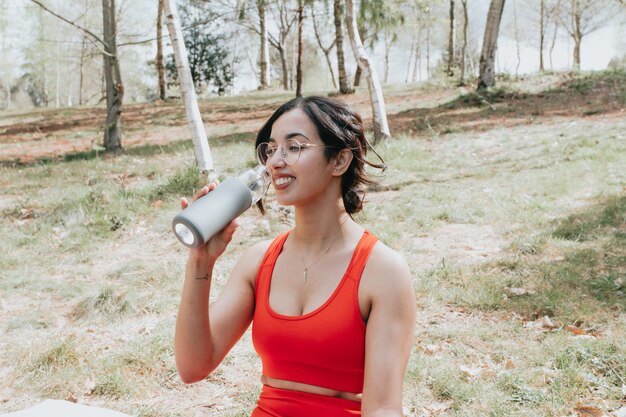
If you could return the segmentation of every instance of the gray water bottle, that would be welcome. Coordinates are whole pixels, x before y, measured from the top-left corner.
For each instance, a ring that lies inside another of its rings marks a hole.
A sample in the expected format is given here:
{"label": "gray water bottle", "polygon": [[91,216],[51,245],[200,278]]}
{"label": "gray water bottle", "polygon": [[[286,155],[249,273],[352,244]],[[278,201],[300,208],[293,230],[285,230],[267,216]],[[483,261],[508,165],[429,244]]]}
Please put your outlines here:
{"label": "gray water bottle", "polygon": [[202,246],[214,235],[222,230],[231,222],[263,197],[270,184],[270,174],[265,166],[260,165],[254,168],[246,170],[235,177],[228,177],[212,191],[193,202],[189,206],[174,217],[172,224],[174,233],[181,243],[187,247],[194,248]]}

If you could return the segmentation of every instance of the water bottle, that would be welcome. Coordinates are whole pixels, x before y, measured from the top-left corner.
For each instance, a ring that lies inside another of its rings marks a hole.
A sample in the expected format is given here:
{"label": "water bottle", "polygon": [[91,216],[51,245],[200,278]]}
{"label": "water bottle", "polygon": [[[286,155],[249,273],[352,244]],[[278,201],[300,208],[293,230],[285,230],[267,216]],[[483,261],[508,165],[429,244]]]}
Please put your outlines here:
{"label": "water bottle", "polygon": [[260,165],[254,168],[244,171],[235,177],[228,177],[212,191],[193,202],[189,206],[174,217],[172,224],[174,233],[180,242],[184,245],[191,248],[197,248],[205,244],[210,238],[223,229],[233,220],[239,216],[263,197],[270,184],[270,174],[265,166]]}

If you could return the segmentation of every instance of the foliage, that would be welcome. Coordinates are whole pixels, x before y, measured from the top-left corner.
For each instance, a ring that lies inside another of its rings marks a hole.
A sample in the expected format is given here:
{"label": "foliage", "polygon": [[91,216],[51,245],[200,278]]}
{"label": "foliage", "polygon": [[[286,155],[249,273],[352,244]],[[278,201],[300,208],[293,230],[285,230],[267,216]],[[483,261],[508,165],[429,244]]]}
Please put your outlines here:
{"label": "foliage", "polygon": [[[215,20],[213,13],[205,7],[189,3],[181,6],[179,14],[192,77],[195,87],[200,91],[209,88],[220,95],[224,94],[227,88],[232,87],[234,78],[234,71],[231,64],[232,59],[227,48],[223,47],[229,34]],[[165,65],[166,71],[170,79],[177,80],[178,76],[174,55],[170,54]]]}

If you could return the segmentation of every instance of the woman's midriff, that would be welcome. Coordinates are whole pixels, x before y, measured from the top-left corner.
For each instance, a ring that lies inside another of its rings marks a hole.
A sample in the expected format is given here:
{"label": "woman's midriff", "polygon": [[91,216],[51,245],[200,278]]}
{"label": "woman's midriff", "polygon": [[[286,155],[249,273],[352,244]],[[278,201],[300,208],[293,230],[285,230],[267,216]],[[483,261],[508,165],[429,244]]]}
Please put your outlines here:
{"label": "woman's midriff", "polygon": [[263,375],[261,378],[262,384],[275,388],[296,391],[344,399],[360,403],[361,402],[362,394],[358,393],[351,393],[338,391],[322,387],[281,379],[273,378]]}

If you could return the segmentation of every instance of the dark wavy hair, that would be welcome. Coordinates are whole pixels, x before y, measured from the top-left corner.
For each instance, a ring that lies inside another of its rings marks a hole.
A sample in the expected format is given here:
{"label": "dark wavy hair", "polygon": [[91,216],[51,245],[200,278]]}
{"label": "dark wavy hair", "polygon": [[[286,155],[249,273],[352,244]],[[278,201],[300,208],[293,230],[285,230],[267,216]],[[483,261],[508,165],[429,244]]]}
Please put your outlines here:
{"label": "dark wavy hair", "polygon": [[[260,144],[269,140],[273,125],[278,118],[285,113],[297,108],[301,109],[315,125],[321,139],[326,146],[324,150],[325,157],[328,162],[343,149],[350,149],[353,154],[353,158],[346,172],[341,176],[341,191],[344,208],[349,215],[359,212],[363,208],[364,186],[377,184],[365,174],[365,164],[383,170],[387,168],[381,157],[372,149],[381,161],[381,164],[372,163],[366,159],[369,142],[366,138],[361,117],[347,103],[334,99],[320,96],[296,97],[280,106],[271,116],[259,131],[256,139],[255,148]],[[262,202],[260,200],[257,207],[264,213]]]}

